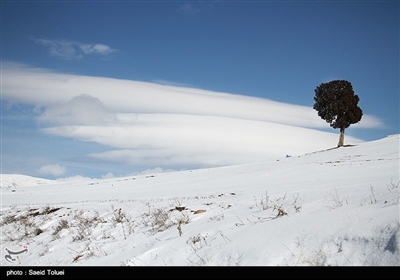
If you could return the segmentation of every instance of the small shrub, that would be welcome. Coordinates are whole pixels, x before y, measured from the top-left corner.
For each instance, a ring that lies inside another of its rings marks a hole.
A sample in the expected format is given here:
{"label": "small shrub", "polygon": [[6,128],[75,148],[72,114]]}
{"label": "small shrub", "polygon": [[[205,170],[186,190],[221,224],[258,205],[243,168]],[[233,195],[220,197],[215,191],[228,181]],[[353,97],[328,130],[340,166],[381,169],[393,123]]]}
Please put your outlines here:
{"label": "small shrub", "polygon": [[96,219],[88,218],[83,216],[84,213],[83,210],[79,210],[81,211],[76,211],[74,217],[73,217],[77,222],[77,224],[76,235],[72,236],[72,240],[75,241],[87,239],[89,238],[92,232],[91,226],[92,228],[93,224]]}
{"label": "small shrub", "polygon": [[173,223],[170,219],[170,212],[168,212],[163,209],[159,209],[161,208],[155,210],[151,213],[152,223],[151,223],[153,230],[162,231],[167,229],[173,225]]}
{"label": "small shrub", "polygon": [[269,204],[270,200],[269,196],[266,190],[266,194],[264,198],[264,196],[261,197],[260,202],[261,205],[263,210],[266,210],[270,208]]}
{"label": "small shrub", "polygon": [[266,190],[265,196],[261,196],[260,202],[259,205],[256,199],[256,204],[255,206],[264,211],[267,210],[273,211],[271,212],[277,211],[277,215],[268,218],[276,218],[288,215],[287,207],[291,204],[293,207],[296,213],[300,212],[301,207],[297,205],[298,201],[299,193],[295,194],[293,194],[293,202],[290,203],[290,201],[286,201],[287,197],[286,193],[282,196],[272,200]]}
{"label": "small shrub", "polygon": [[77,225],[76,235],[72,236],[72,241],[79,241],[87,239],[90,239],[91,233],[92,235],[92,230],[87,224],[81,223]]}
{"label": "small shrub", "polygon": [[113,209],[113,213],[112,220],[117,223],[121,223],[129,221],[128,216],[125,212],[124,213],[120,207],[117,211],[117,209]]}
{"label": "small shrub", "polygon": [[391,182],[391,183],[387,185],[388,190],[391,192],[393,190],[395,190],[399,189],[400,181],[397,182],[397,184],[392,181]]}
{"label": "small shrub", "polygon": [[377,200],[373,191],[373,188],[371,184],[370,188],[371,192],[370,196],[371,202],[371,204],[377,203]]}
{"label": "small shrub", "polygon": [[207,234],[205,235],[198,234],[194,236],[193,236],[188,239],[186,243],[188,244],[196,251],[205,245],[207,245],[207,240],[205,239],[209,236]]}
{"label": "small shrub", "polygon": [[69,224],[67,220],[63,219],[61,219],[56,227],[53,233],[51,234],[56,235],[63,229],[65,229],[69,228]]}
{"label": "small shrub", "polygon": [[328,201],[327,207],[333,209],[343,206],[344,204],[348,204],[347,197],[346,197],[343,195],[339,194],[338,190],[335,187],[332,191],[328,193],[328,198],[327,203]]}
{"label": "small shrub", "polygon": [[278,205],[274,205],[273,208],[273,210],[277,210],[277,216],[275,217],[285,216],[283,215],[288,215],[288,213],[283,209],[282,208],[283,205],[277,206]]}
{"label": "small shrub", "polygon": [[14,214],[9,214],[7,215],[3,217],[2,216],[2,220],[0,224],[2,226],[13,223],[17,221],[16,215]]}
{"label": "small shrub", "polygon": [[38,234],[35,234],[39,232],[38,228],[32,218],[27,216],[21,216],[18,221],[19,221],[22,226],[23,232],[23,237],[28,237],[32,235],[36,235]]}

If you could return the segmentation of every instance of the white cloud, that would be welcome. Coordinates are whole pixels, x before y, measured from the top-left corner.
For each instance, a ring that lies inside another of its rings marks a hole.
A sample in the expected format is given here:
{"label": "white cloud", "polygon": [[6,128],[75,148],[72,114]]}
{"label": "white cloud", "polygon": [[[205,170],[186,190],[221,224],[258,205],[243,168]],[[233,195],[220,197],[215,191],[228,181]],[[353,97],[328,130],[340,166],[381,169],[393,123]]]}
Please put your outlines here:
{"label": "white cloud", "polygon": [[[101,101],[107,109],[115,113],[159,113],[218,116],[252,120],[265,121],[303,127],[318,128],[329,127],[326,122],[319,118],[313,108],[278,102],[266,99],[198,89],[127,80],[54,73],[27,67],[10,67],[6,64],[3,71],[3,98],[13,101],[17,101],[49,107],[70,102],[73,98],[83,94],[89,95]],[[360,126],[364,125],[362,119]]]}
{"label": "white cloud", "polygon": [[111,53],[115,51],[116,50],[111,49],[109,46],[101,44],[92,45],[84,44],[78,44],[78,46],[82,51],[83,53],[88,54],[102,54],[106,55]]}
{"label": "white cloud", "polygon": [[59,176],[64,174],[67,172],[67,168],[58,164],[52,164],[54,165],[49,164],[51,165],[43,165],[39,170],[39,172],[43,174],[47,174],[55,176]]}
{"label": "white cloud", "polygon": [[35,37],[34,42],[36,43],[45,46],[49,48],[49,55],[61,58],[67,60],[81,58],[87,54],[94,54],[107,55],[117,51],[104,44],[97,44],[93,45],[89,44],[85,44],[73,41],[63,40],[59,40],[37,39]]}
{"label": "white cloud", "polygon": [[157,168],[147,169],[145,170],[137,173],[133,173],[130,175],[148,175],[161,173],[172,172],[176,172],[176,170],[168,169],[164,169],[160,167],[155,167]]}
{"label": "white cloud", "polygon": [[[212,116],[179,115],[165,114],[140,114],[137,118],[132,115],[132,122],[128,124],[129,115],[119,116],[119,120],[124,119],[124,124],[103,126],[63,126],[47,128],[43,132],[65,137],[72,137],[85,141],[95,142],[114,148],[108,152],[88,154],[88,157],[101,161],[134,165],[156,166],[181,168],[188,166],[195,168],[199,167],[229,165],[260,161],[279,158],[287,154],[297,155],[333,146],[337,141],[339,135],[336,134],[298,127],[267,122]],[[351,137],[346,137],[346,141],[359,144],[359,140]]]}
{"label": "white cloud", "polygon": [[[236,164],[280,157],[287,154],[295,155],[336,146],[339,134],[332,129],[332,133],[315,130],[330,127],[327,123],[319,118],[315,110],[309,107],[277,102],[271,100],[227,93],[210,91],[193,88],[134,81],[56,73],[44,70],[6,63],[3,72],[3,99],[15,102],[22,102],[45,108],[39,119],[43,123],[47,123],[53,125],[42,130],[46,133],[96,143],[110,147],[109,151],[102,153],[94,153],[86,156],[102,161],[134,165],[166,167],[175,168],[189,166],[212,166]],[[374,116],[364,115],[360,123],[356,127],[364,128],[383,127],[381,121]],[[346,136],[345,142],[358,143],[359,139]]]}
{"label": "white cloud", "polygon": [[101,176],[102,179],[110,179],[115,177],[113,173],[112,172],[108,172],[107,174]]}
{"label": "white cloud", "polygon": [[[127,80],[56,73],[34,68],[18,65],[3,63],[3,98],[12,101],[17,101],[48,107],[58,106],[70,102],[75,97],[85,94],[98,99],[108,111],[115,113],[159,113],[218,116],[261,121],[265,121],[296,126],[314,128],[329,128],[328,124],[318,117],[315,110],[310,107],[278,102],[266,99],[220,92],[216,92],[199,89]],[[357,127],[380,127],[384,125],[375,116],[364,115]]]}
{"label": "white cloud", "polygon": [[89,177],[85,177],[80,175],[77,175],[75,176],[63,178],[57,178],[57,181],[60,182],[64,182],[73,183],[78,182],[91,181],[96,179],[94,179]]}
{"label": "white cloud", "polygon": [[352,125],[351,127],[354,128],[385,128],[386,126],[380,119],[374,116],[370,115],[363,115],[361,121],[358,123]]}
{"label": "white cloud", "polygon": [[157,167],[153,168],[149,168],[139,172],[130,172],[126,174],[122,175],[115,175],[111,172],[108,172],[108,173],[101,176],[101,179],[111,179],[119,177],[127,177],[144,175],[148,175],[160,173],[172,172],[176,172],[178,170],[170,169],[164,169],[160,167]]}
{"label": "white cloud", "polygon": [[103,124],[114,120],[114,116],[107,110],[99,99],[85,94],[73,97],[70,101],[62,104],[57,104],[46,109],[45,112],[37,119],[41,122],[45,122],[59,125],[70,124]]}

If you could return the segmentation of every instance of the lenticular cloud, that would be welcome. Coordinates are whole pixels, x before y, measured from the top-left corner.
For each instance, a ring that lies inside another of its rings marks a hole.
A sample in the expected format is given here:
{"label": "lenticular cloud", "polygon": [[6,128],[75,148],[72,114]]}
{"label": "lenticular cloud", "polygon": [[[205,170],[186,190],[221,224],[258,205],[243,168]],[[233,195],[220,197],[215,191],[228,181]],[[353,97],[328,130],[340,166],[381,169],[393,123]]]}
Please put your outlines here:
{"label": "lenticular cloud", "polygon": [[69,101],[65,103],[55,105],[47,108],[45,111],[38,119],[41,122],[62,125],[69,124],[67,125],[76,124],[80,125],[97,124],[102,124],[107,123],[113,120],[113,115],[107,110],[99,99],[88,95],[80,95],[75,97]]}
{"label": "lenticular cloud", "polygon": [[[98,143],[110,147],[109,151],[85,155],[89,158],[105,162],[112,162],[132,165],[174,167],[186,168],[238,164],[279,158],[288,154],[296,155],[336,146],[338,134],[315,130],[330,127],[316,115],[316,111],[309,107],[282,103],[260,98],[191,88],[136,81],[55,73],[41,69],[34,69],[19,65],[6,65],[3,75],[3,98],[11,101],[27,103],[44,109],[38,119],[41,123],[49,125],[42,130],[49,134]],[[371,116],[364,116],[366,123],[361,122],[358,127],[381,126],[380,121]],[[345,142],[358,143],[362,140],[346,136]]]}

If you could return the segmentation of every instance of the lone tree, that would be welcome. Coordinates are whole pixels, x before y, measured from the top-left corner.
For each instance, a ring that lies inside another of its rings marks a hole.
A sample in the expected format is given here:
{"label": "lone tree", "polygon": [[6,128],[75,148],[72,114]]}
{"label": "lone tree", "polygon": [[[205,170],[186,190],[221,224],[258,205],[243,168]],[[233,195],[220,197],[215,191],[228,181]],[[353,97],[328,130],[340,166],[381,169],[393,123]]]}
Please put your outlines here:
{"label": "lone tree", "polygon": [[327,83],[321,83],[315,90],[315,98],[314,96],[315,103],[313,107],[319,113],[317,114],[335,129],[340,127],[340,135],[338,147],[344,146],[344,137],[345,129],[352,124],[357,123],[361,120],[363,114],[361,108],[358,107],[359,97],[355,95],[351,83],[345,80],[334,80]]}

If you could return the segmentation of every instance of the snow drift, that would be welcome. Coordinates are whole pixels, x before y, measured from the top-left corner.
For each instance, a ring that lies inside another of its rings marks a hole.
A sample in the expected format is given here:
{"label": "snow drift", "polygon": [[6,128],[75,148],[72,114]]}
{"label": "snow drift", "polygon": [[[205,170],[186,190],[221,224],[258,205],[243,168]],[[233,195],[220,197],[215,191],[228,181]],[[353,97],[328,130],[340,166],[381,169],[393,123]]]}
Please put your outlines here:
{"label": "snow drift", "polygon": [[[361,143],[355,146],[338,148],[258,163],[215,168],[76,182],[57,182],[52,184],[2,189],[1,225],[3,233],[1,237],[1,261],[3,266],[199,266],[203,265],[234,266],[398,266],[400,262],[399,182],[399,135],[393,135],[380,140]],[[23,251],[24,253],[13,255],[9,252]]]}

